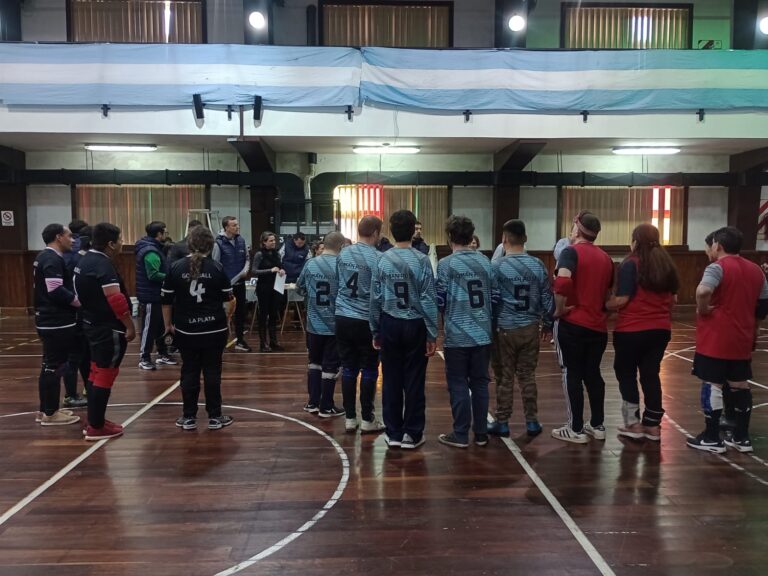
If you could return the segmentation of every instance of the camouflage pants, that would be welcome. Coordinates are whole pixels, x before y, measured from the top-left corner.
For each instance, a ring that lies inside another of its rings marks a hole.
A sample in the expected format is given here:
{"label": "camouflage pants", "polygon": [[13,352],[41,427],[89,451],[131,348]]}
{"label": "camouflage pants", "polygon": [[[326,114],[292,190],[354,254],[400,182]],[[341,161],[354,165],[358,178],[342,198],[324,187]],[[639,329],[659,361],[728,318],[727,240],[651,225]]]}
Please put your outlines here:
{"label": "camouflage pants", "polygon": [[535,377],[539,354],[539,325],[533,324],[526,327],[508,330],[500,329],[494,333],[492,353],[492,366],[496,383],[496,398],[497,402],[495,417],[498,421],[507,422],[512,414],[513,404],[514,383],[516,378],[522,397],[524,414],[526,421],[537,421],[537,391]]}

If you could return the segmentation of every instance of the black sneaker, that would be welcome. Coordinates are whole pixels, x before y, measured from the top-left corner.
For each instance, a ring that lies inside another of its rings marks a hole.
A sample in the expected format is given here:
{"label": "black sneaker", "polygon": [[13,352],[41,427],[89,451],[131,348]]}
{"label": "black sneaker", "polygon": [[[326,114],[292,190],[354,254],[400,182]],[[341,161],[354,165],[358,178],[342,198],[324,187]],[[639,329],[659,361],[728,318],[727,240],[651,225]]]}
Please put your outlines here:
{"label": "black sneaker", "polygon": [[741,440],[736,440],[732,438],[724,439],[724,444],[730,447],[735,449],[740,452],[745,453],[753,452],[754,451],[753,447],[749,438]]}
{"label": "black sneaker", "polygon": [[475,434],[474,441],[474,443],[478,446],[486,446],[488,443],[489,439],[489,435],[487,434]]}
{"label": "black sneaker", "polygon": [[147,360],[143,359],[139,362],[138,367],[144,370],[156,370],[156,366],[151,360]]}
{"label": "black sneaker", "polygon": [[469,448],[469,442],[458,439],[454,432],[452,432],[448,434],[440,434],[438,437],[438,441],[443,444],[453,447],[458,448]]}
{"label": "black sneaker", "polygon": [[185,430],[195,430],[197,427],[196,418],[190,417],[181,416],[176,420],[175,425]]}
{"label": "black sneaker", "polygon": [[696,449],[721,454],[726,452],[726,448],[722,440],[713,441],[705,439],[705,434],[703,432],[694,438],[687,438],[687,446]]}
{"label": "black sneaker", "polygon": [[236,342],[235,349],[241,351],[247,352],[251,352],[252,350],[245,340],[241,339]]}
{"label": "black sneaker", "polygon": [[270,346],[271,350],[276,352],[280,352],[285,350],[286,349],[282,346],[276,343],[271,343]]}
{"label": "black sneaker", "polygon": [[272,348],[268,345],[265,344],[261,344],[259,350],[262,353],[267,353],[272,352]]}
{"label": "black sneaker", "polygon": [[322,418],[331,418],[345,415],[345,411],[335,406],[331,408],[326,410],[320,410],[318,415]]}
{"label": "black sneaker", "polygon": [[318,406],[314,404],[308,403],[303,407],[303,411],[310,413],[316,414],[320,411]]}
{"label": "black sneaker", "polygon": [[217,430],[232,424],[234,420],[232,416],[223,415],[222,416],[214,417],[209,418],[208,425],[208,429],[213,430]]}
{"label": "black sneaker", "polygon": [[418,441],[413,439],[410,435],[406,433],[404,435],[400,445],[401,449],[415,449],[419,447],[425,443],[425,439],[423,435]]}
{"label": "black sneaker", "polygon": [[65,396],[63,402],[63,406],[67,408],[75,408],[87,406],[87,399],[83,396],[79,394],[75,394],[74,396]]}
{"label": "black sneaker", "polygon": [[162,355],[157,358],[155,363],[158,365],[177,365],[178,361],[170,355]]}

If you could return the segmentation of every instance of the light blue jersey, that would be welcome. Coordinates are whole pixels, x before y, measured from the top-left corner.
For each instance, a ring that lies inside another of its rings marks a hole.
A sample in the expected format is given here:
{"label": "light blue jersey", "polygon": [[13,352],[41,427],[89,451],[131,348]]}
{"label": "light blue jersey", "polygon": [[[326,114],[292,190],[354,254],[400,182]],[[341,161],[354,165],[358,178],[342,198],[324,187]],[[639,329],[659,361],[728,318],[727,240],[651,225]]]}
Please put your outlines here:
{"label": "light blue jersey", "polygon": [[374,336],[378,335],[381,314],[385,313],[395,318],[409,320],[423,318],[426,326],[428,341],[435,341],[437,336],[437,310],[434,280],[431,264],[427,256],[412,248],[401,248],[395,247],[382,254],[373,277],[371,300],[370,327]]}
{"label": "light blue jersey", "polygon": [[313,334],[322,335],[335,335],[335,305],[338,289],[337,266],[337,255],[323,254],[307,261],[304,266],[297,282],[297,292],[306,297],[307,319],[307,331]]}
{"label": "light blue jersey", "polygon": [[343,249],[339,255],[337,262],[339,291],[336,302],[336,315],[359,320],[369,320],[372,278],[381,254],[376,248],[362,242],[353,245]]}
{"label": "light blue jersey", "polygon": [[498,299],[494,297],[494,317],[498,328],[507,329],[521,328],[542,321],[545,327],[550,328],[552,324],[553,298],[550,286],[550,274],[541,260],[526,253],[507,255],[492,263],[494,284],[498,291]]}
{"label": "light blue jersey", "polygon": [[491,320],[492,314],[491,301],[492,275],[491,262],[481,253],[469,249],[457,251],[438,262],[436,287],[438,306],[444,314],[445,347],[472,347],[491,344]]}

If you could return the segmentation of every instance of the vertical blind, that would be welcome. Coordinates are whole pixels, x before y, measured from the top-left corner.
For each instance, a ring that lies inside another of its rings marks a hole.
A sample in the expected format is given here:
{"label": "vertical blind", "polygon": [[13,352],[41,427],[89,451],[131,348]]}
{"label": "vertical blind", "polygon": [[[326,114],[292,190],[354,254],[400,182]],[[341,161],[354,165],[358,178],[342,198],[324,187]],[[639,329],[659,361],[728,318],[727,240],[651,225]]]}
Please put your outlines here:
{"label": "vertical blind", "polygon": [[414,5],[338,4],[322,3],[322,16],[323,44],[327,46],[373,46],[419,48],[446,48],[451,46],[450,27],[452,13],[450,5],[433,4]]}
{"label": "vertical blind", "polygon": [[411,210],[422,224],[423,229],[422,234],[425,241],[430,244],[443,245],[447,243],[444,230],[446,220],[448,216],[449,207],[448,188],[444,186],[384,186],[383,191],[383,216],[384,224],[382,233],[394,243],[388,224],[389,217],[395,212],[402,209]]}
{"label": "vertical blind", "polygon": [[565,6],[564,11],[564,24],[563,47],[573,49],[687,49],[691,48],[690,25],[691,14],[688,8],[641,7],[581,6]]}
{"label": "vertical blind", "polygon": [[596,243],[604,245],[628,245],[631,240],[631,232],[640,223],[652,223],[658,227],[665,245],[680,245],[684,243],[683,233],[685,196],[683,187],[562,187],[562,217],[560,225],[560,237],[569,236],[573,223],[573,218],[582,210],[590,210],[600,219],[602,228]]}
{"label": "vertical blind", "polygon": [[77,42],[171,43],[203,43],[203,4],[201,0],[69,0],[69,13],[70,41]]}
{"label": "vertical blind", "polygon": [[205,185],[177,185],[173,186],[157,185],[76,185],[76,210],[77,216],[93,225],[100,222],[110,222],[121,228],[124,244],[132,244],[145,235],[145,225],[154,220],[165,222],[168,233],[175,241],[184,238],[188,209],[205,209]]}

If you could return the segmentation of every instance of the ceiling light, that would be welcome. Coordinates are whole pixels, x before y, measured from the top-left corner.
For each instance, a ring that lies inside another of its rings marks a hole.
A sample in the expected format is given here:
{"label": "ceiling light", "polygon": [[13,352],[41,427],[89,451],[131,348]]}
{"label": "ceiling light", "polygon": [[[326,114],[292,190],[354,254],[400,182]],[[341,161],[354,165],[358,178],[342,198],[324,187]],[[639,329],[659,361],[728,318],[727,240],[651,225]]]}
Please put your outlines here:
{"label": "ceiling light", "polygon": [[153,144],[85,144],[84,147],[86,150],[93,151],[116,152],[148,152],[157,150],[157,146]]}
{"label": "ceiling light", "polygon": [[263,13],[258,11],[254,11],[249,14],[248,19],[249,24],[255,29],[259,30],[264,28],[266,25],[266,19]]}
{"label": "ceiling light", "polygon": [[768,35],[768,16],[762,18],[759,23],[759,27],[760,31],[765,35]]}
{"label": "ceiling light", "polygon": [[515,15],[511,16],[508,22],[508,26],[512,32],[519,32],[523,30],[526,26],[526,20],[524,17],[517,14],[513,14]]}
{"label": "ceiling light", "polygon": [[626,147],[614,147],[612,150],[614,154],[621,155],[671,155],[679,153],[682,149],[675,147],[664,147],[658,146],[654,147],[632,146],[628,146]]}
{"label": "ceiling light", "polygon": [[400,146],[379,145],[375,146],[359,146],[353,147],[353,152],[357,154],[416,154],[420,152],[420,148],[411,146]]}

